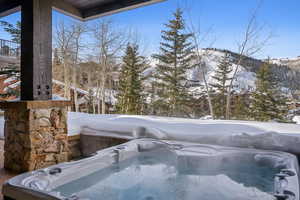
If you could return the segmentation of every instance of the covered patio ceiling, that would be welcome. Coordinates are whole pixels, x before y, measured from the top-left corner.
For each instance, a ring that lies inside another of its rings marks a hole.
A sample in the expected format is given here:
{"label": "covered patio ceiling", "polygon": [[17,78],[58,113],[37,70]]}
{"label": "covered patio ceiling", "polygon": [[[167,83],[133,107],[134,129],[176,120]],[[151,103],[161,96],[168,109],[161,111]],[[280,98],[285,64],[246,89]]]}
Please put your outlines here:
{"label": "covered patio ceiling", "polygon": [[[47,1],[52,2],[52,7],[56,10],[70,16],[74,17],[83,21],[90,20],[102,16],[108,15],[122,11],[139,7],[151,4],[158,2],[164,1],[166,0],[44,0]],[[0,0],[0,17],[3,17],[21,10],[22,1],[27,1],[25,0]]]}

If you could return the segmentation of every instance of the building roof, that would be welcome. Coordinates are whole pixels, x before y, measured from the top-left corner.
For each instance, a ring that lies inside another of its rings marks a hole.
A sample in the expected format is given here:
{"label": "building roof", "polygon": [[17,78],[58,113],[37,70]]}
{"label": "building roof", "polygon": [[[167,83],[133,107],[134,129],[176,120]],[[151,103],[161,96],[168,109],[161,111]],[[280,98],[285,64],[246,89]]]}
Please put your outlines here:
{"label": "building roof", "polygon": [[[118,12],[143,6],[163,1],[166,0],[53,0],[53,8],[63,13],[81,20],[84,21],[96,18],[101,16],[108,15]],[[27,1],[25,0],[0,0],[0,17],[6,16],[15,12],[20,11],[20,6],[22,1]]]}

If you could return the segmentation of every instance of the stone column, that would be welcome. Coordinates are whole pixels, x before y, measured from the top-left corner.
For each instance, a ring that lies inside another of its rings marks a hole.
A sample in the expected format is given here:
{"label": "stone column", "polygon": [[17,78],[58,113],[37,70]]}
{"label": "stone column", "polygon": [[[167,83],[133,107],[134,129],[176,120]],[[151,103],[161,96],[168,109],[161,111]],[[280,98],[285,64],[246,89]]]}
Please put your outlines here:
{"label": "stone column", "polygon": [[68,161],[68,147],[67,124],[67,106],[71,106],[69,101],[18,101],[14,102],[0,102],[0,108],[4,110],[5,122],[5,128],[4,133],[5,137],[4,154],[4,168],[17,172],[23,172],[30,171],[56,164],[62,162]]}

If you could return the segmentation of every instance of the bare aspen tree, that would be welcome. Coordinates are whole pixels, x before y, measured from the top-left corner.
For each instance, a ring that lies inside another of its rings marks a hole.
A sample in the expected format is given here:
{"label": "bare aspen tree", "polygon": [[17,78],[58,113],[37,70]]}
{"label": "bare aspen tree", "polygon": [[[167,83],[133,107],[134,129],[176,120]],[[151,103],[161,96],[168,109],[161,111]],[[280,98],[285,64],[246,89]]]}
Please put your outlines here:
{"label": "bare aspen tree", "polygon": [[93,29],[94,37],[95,37],[96,47],[98,51],[98,62],[99,66],[97,72],[98,76],[98,80],[96,84],[96,96],[98,100],[97,105],[98,103],[98,113],[106,114],[106,94],[108,94],[107,88],[109,88],[111,74],[112,72],[114,60],[118,57],[118,55],[125,45],[126,44],[126,40],[124,36],[124,31],[115,28],[114,24],[111,20],[107,20],[101,19],[95,25]]}
{"label": "bare aspen tree", "polygon": [[209,32],[209,30],[201,39],[200,29],[196,30],[195,26],[193,24],[191,20],[190,22],[190,26],[189,28],[191,33],[193,33],[192,36],[193,43],[195,47],[195,52],[197,65],[196,66],[200,69],[202,76],[206,93],[209,107],[210,114],[214,120],[214,111],[209,85],[206,77],[207,75],[206,65],[204,61],[201,59],[204,57],[208,57],[209,51],[204,51],[204,53],[201,53],[201,41],[202,41],[206,38],[206,34],[210,33]]}
{"label": "bare aspen tree", "polygon": [[[186,12],[187,10],[189,22],[187,27],[188,31],[192,33],[192,38],[193,44],[195,47],[195,53],[197,65],[196,65],[201,72],[202,78],[204,83],[205,91],[206,92],[209,109],[210,114],[213,119],[215,118],[214,111],[210,89],[209,84],[206,77],[208,72],[206,69],[206,64],[203,60],[204,57],[209,57],[209,52],[208,50],[204,50],[200,47],[203,45],[201,44],[208,40],[208,36],[212,34],[212,30],[210,27],[206,32],[202,32],[200,24],[196,27],[193,21],[191,14],[191,8],[188,2],[183,0],[183,4],[185,8]],[[210,41],[212,42],[209,45],[210,48],[213,45],[214,41]]]}
{"label": "bare aspen tree", "polygon": [[87,32],[87,26],[82,23],[73,23],[71,27],[71,32],[74,32],[73,37],[73,57],[72,78],[73,92],[73,96],[75,108],[75,112],[78,112],[79,108],[78,101],[78,93],[77,88],[79,87],[78,82],[78,77],[82,76],[81,75],[80,72],[80,68],[79,66],[80,62],[80,58],[79,54],[80,50],[84,47],[81,40],[83,36],[83,34]]}
{"label": "bare aspen tree", "polygon": [[92,55],[89,55],[87,58],[85,63],[81,63],[80,67],[82,68],[82,75],[85,76],[85,80],[84,85],[88,92],[88,95],[84,97],[87,103],[86,104],[88,111],[94,114],[96,114],[95,96],[94,91],[95,85],[97,81],[97,73],[94,72],[96,72],[98,68],[98,64],[94,62],[94,59]]}
{"label": "bare aspen tree", "polygon": [[92,78],[95,73],[94,73],[97,67],[96,65],[91,63],[88,67],[87,72],[87,83],[89,95],[89,97],[88,97],[92,107],[92,113],[95,114],[96,112],[96,108],[94,94]]}
{"label": "bare aspen tree", "polygon": [[73,96],[75,107],[74,111],[78,112],[78,101],[77,103],[78,96],[77,92],[78,84],[78,77],[80,77],[79,71],[80,55],[80,50],[84,47],[81,40],[84,33],[87,32],[87,27],[82,23],[73,22],[71,25],[67,25],[63,22],[59,22],[57,29],[56,27],[55,42],[56,48],[58,49],[58,53],[61,59],[63,68],[64,93],[64,98],[71,99],[71,94],[70,90],[73,89]]}
{"label": "bare aspen tree", "polygon": [[55,44],[58,50],[59,57],[61,58],[63,69],[64,90],[64,98],[68,99],[72,98],[70,96],[70,72],[71,64],[72,46],[73,38],[75,33],[71,31],[65,26],[64,22],[60,22],[57,27],[56,29],[55,38]]}
{"label": "bare aspen tree", "polygon": [[[188,17],[188,21],[186,29],[191,33],[192,33],[192,37],[191,37],[193,44],[195,48],[196,67],[200,70],[201,74],[204,84],[205,92],[207,96],[207,99],[209,108],[209,112],[212,118],[214,119],[214,111],[210,89],[209,84],[207,80],[207,76],[208,72],[206,69],[206,64],[203,60],[204,57],[208,57],[209,55],[209,51],[205,50],[203,50],[201,46],[204,41],[208,39],[208,35],[212,34],[211,33],[212,29],[207,30],[204,34],[202,31],[200,27],[200,22],[197,27],[195,26],[194,21],[192,15],[192,8],[190,2],[186,0],[185,0],[183,1],[182,1],[179,7],[186,12]],[[212,42],[210,45],[214,44]]]}
{"label": "bare aspen tree", "polygon": [[247,57],[253,56],[258,53],[261,52],[268,42],[272,37],[272,33],[264,34],[265,29],[265,25],[259,25],[257,21],[258,9],[259,11],[260,3],[259,5],[254,11],[251,15],[249,20],[246,26],[246,28],[241,41],[237,44],[238,48],[238,55],[239,55],[236,63],[236,67],[233,73],[233,75],[228,88],[226,100],[226,114],[225,118],[230,120],[231,101],[231,97],[233,88],[233,84],[244,58]]}

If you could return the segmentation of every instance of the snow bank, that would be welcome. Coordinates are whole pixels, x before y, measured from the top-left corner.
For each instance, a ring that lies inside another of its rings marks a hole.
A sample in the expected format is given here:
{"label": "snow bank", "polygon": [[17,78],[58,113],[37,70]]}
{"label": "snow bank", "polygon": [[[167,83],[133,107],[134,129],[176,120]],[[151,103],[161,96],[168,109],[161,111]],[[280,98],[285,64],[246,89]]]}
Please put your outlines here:
{"label": "snow bank", "polygon": [[[300,125],[292,124],[270,123],[243,121],[209,120],[201,120],[177,118],[172,118],[152,116],[107,115],[97,115],[82,113],[76,113],[70,112],[68,116],[68,131],[69,135],[82,134],[87,134],[117,137],[133,139],[138,138],[148,137],[156,139],[169,140],[174,140],[207,144],[212,144],[239,147],[246,147],[262,149],[285,151],[293,153],[300,154]],[[0,127],[4,126],[3,117],[0,120]],[[3,128],[1,128],[0,137],[3,136]]]}
{"label": "snow bank", "polygon": [[151,116],[139,116],[117,115],[94,115],[79,113],[69,113],[69,135],[78,133],[85,134],[100,135],[104,136],[109,135],[114,137],[131,138],[151,137],[151,138],[167,140],[175,140],[201,143],[240,147],[248,147],[253,148],[285,151],[300,154],[300,125],[292,124],[270,123],[242,121],[208,120],[199,120],[176,118],[171,118]]}
{"label": "snow bank", "polygon": [[297,123],[298,124],[300,124],[300,116],[295,116],[293,119],[293,121]]}

